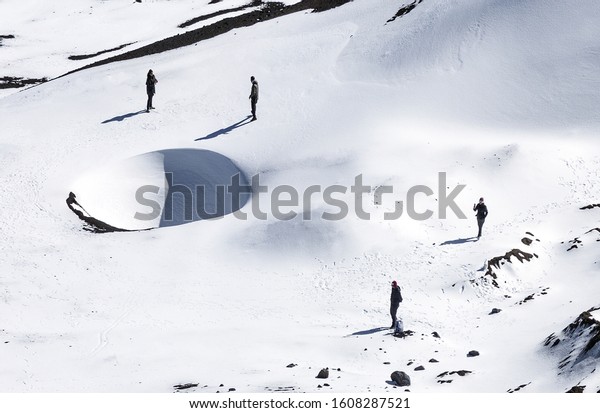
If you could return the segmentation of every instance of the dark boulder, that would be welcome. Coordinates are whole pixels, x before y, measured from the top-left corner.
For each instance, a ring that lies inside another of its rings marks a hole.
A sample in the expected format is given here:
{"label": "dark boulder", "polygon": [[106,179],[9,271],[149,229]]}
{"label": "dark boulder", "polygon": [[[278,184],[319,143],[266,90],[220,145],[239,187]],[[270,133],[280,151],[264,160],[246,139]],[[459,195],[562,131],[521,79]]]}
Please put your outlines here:
{"label": "dark boulder", "polygon": [[323,379],[327,379],[329,376],[329,369],[327,368],[322,368],[316,377],[316,378]]}
{"label": "dark boulder", "polygon": [[391,378],[394,383],[401,387],[406,386],[410,386],[411,384],[410,377],[405,372],[399,371],[395,371],[391,374]]}

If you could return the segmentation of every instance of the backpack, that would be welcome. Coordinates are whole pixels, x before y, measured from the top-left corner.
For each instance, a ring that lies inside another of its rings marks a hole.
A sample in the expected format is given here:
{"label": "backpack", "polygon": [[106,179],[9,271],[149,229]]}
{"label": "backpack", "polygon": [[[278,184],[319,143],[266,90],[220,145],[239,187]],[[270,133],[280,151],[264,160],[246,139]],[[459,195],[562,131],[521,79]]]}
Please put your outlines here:
{"label": "backpack", "polygon": [[398,319],[397,319],[394,330],[394,335],[401,335],[404,333],[404,329],[403,322],[400,318]]}

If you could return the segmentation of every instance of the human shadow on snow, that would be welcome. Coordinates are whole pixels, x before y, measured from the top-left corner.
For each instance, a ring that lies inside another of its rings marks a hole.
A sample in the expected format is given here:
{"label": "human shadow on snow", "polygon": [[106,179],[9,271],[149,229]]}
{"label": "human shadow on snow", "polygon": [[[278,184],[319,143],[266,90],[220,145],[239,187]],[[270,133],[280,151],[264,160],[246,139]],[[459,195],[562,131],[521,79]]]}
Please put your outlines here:
{"label": "human shadow on snow", "polygon": [[470,237],[466,238],[461,238],[453,240],[449,240],[442,243],[439,245],[452,245],[461,244],[469,242],[475,242],[478,240],[477,237]]}
{"label": "human shadow on snow", "polygon": [[146,110],[140,110],[140,111],[128,113],[123,115],[119,115],[114,117],[110,119],[105,120],[100,123],[104,124],[112,122],[120,122],[128,118],[139,115],[139,114],[146,113]]}
{"label": "human shadow on snow", "polygon": [[205,136],[194,140],[196,141],[212,139],[224,134],[227,134],[232,131],[238,128],[253,122],[249,119],[253,116],[249,115],[248,116],[237,122],[225,128],[220,129]]}
{"label": "human shadow on snow", "polygon": [[378,328],[373,328],[368,330],[360,331],[356,332],[351,334],[351,336],[356,336],[365,335],[374,334],[378,332],[384,331],[390,329],[386,327],[376,327]]}

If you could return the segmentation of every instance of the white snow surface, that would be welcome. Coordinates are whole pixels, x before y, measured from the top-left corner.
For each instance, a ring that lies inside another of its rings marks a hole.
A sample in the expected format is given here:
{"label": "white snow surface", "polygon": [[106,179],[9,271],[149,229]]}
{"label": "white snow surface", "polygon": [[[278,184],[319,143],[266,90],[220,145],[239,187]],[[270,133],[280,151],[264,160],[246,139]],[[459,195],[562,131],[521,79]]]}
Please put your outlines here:
{"label": "white snow surface", "polygon": [[[583,312],[600,305],[599,234],[600,207],[582,210],[583,206],[599,203],[600,5],[594,0],[573,2],[543,1],[426,0],[405,16],[385,24],[406,1],[356,0],[323,13],[298,13],[260,23],[172,51],[84,70],[25,90],[3,90],[0,100],[0,209],[0,392],[171,392],[176,384],[199,383],[188,391],[213,392],[234,387],[237,392],[293,391],[298,392],[402,392],[389,379],[395,369],[409,373],[414,392],[507,392],[564,392],[576,385],[586,385],[585,393],[600,391],[597,358],[587,359],[586,369],[559,375],[560,359],[544,346],[545,338],[564,329]],[[0,2],[0,35],[15,34],[0,45],[0,76],[55,77],[94,61],[68,61],[68,55],[92,53],[136,41],[116,54],[182,32],[177,25],[191,18],[248,3],[244,1],[174,1],[6,0]],[[246,221],[234,215],[145,231],[98,234],[90,232],[64,202],[71,190],[90,214],[114,226],[140,229],[128,214],[136,210],[135,189],[141,185],[158,185],[164,201],[164,172],[160,151],[183,148],[209,150],[229,158],[248,178],[258,174],[269,190],[245,205]],[[301,193],[311,185],[352,185],[360,173],[366,186],[394,186],[379,205],[370,193],[361,197],[371,220],[360,219],[354,211],[354,193],[335,196],[351,205],[348,217],[335,222],[321,218],[322,212],[338,212],[317,196],[293,210],[300,215],[288,221],[275,219],[270,209],[273,188],[289,184]],[[417,196],[416,211],[434,210],[431,220],[383,219],[414,185],[429,185],[435,194]],[[459,183],[466,186],[455,200],[468,219],[460,219],[450,209],[445,220],[438,213],[438,172],[446,172],[448,193]],[[400,339],[389,334],[390,281],[398,280],[404,299],[398,312],[411,335]],[[485,275],[487,261],[516,248],[534,255],[530,261],[506,263],[496,270],[498,288]],[[260,82],[258,121],[235,126],[249,115],[250,74]],[[158,78],[155,110],[145,114],[145,75],[151,67]],[[471,206],[482,195],[490,211],[479,242]],[[266,221],[250,214],[256,201],[268,216]],[[323,367],[330,367],[329,380],[314,378]],[[439,374],[468,369],[465,376]],[[582,242],[567,252],[576,237]]]}

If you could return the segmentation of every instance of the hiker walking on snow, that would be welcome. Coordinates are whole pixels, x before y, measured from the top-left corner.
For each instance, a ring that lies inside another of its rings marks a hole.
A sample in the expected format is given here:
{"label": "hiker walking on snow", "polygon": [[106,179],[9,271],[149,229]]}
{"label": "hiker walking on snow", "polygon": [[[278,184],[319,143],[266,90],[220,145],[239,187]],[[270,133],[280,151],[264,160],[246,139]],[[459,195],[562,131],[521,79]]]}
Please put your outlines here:
{"label": "hiker walking on snow", "polygon": [[250,94],[249,98],[251,101],[251,105],[252,121],[257,120],[256,113],[256,106],[258,101],[259,95],[259,89],[258,82],[256,81],[254,76],[251,76],[251,81],[252,85]]}
{"label": "hiker walking on snow", "polygon": [[478,204],[474,204],[473,209],[473,211],[476,211],[476,215],[478,226],[478,233],[477,238],[479,239],[481,237],[482,233],[482,228],[486,218],[488,214],[488,210],[487,207],[484,203],[484,199],[483,197],[479,199],[479,203]]}
{"label": "hiker walking on snow", "polygon": [[396,281],[392,281],[392,286],[390,301],[390,313],[392,320],[392,324],[391,328],[395,328],[397,320],[397,312],[399,305],[402,301],[401,291],[399,286],[398,286]]}
{"label": "hiker walking on snow", "polygon": [[152,105],[152,100],[155,93],[155,84],[159,82],[158,81],[154,75],[152,70],[149,70],[146,81],[146,87],[148,98],[147,103],[147,107],[146,112],[149,112],[150,109],[155,109]]}

